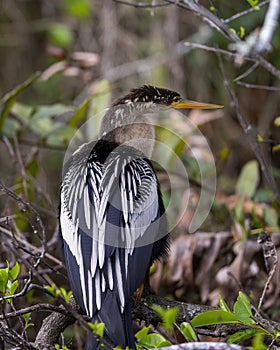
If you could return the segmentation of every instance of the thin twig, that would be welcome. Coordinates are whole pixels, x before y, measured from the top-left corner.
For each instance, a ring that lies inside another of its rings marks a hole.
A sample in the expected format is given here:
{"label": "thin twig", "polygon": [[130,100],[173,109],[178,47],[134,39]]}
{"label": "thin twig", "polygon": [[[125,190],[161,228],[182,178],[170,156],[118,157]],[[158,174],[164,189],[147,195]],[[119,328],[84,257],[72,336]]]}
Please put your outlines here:
{"label": "thin twig", "polygon": [[46,246],[47,248],[46,241],[46,236],[45,227],[40,216],[40,215],[36,209],[28,202],[23,199],[15,193],[12,191],[2,183],[0,181],[0,190],[4,191],[5,193],[18,202],[22,204],[26,207],[30,209],[33,214],[35,214],[36,220],[38,223],[41,230],[41,235],[40,239],[42,244],[42,249],[40,254],[36,262],[33,266],[35,268],[39,265],[40,261],[44,256],[46,252]]}
{"label": "thin twig", "polygon": [[258,237],[258,243],[261,245],[266,268],[268,273],[268,277],[266,282],[261,296],[259,302],[258,306],[258,310],[260,310],[266,293],[269,287],[271,281],[276,271],[278,260],[276,248],[271,239],[270,235],[266,232],[261,232]]}
{"label": "thin twig", "polygon": [[[251,56],[246,55],[242,57],[245,61],[249,61],[256,62],[273,75],[280,79],[280,71],[274,66],[260,55],[256,54],[257,55],[249,55]],[[201,49],[233,57],[240,57],[240,53],[235,53],[230,51],[217,48],[201,44],[188,42],[184,42],[184,45],[188,47],[192,47]]]}
{"label": "thin twig", "polygon": [[[185,41],[184,44],[185,46],[195,48],[201,49],[207,51],[218,53],[235,58],[241,56],[239,55],[241,54],[237,53],[223,49],[217,48],[218,47],[213,47],[206,45],[198,43],[188,42]],[[255,62],[256,60],[253,58],[245,55],[244,60],[249,61]]]}
{"label": "thin twig", "polygon": [[218,55],[219,59],[220,67],[224,80],[224,84],[227,90],[231,100],[232,104],[237,116],[239,122],[243,130],[248,138],[249,143],[259,163],[261,169],[271,187],[274,192],[279,208],[280,206],[280,195],[278,187],[272,174],[261,150],[259,144],[253,131],[252,127],[246,118],[241,111],[240,107],[239,102],[227,77],[225,71],[223,63],[220,55]]}
{"label": "thin twig", "polygon": [[137,2],[137,3],[121,0],[113,0],[114,2],[130,6],[137,8],[149,8],[147,9],[154,8],[165,7],[170,6],[170,3],[166,2],[162,2],[154,4],[146,4],[141,2]]}
{"label": "thin twig", "polygon": [[280,91],[280,87],[271,86],[255,84],[245,83],[247,82],[236,81],[237,85],[243,86],[247,88],[255,89],[259,89],[271,91]]}
{"label": "thin twig", "polygon": [[249,75],[259,66],[259,62],[255,62],[250,68],[243,73],[234,79],[233,81],[236,82],[239,80],[243,79]]}
{"label": "thin twig", "polygon": [[[249,9],[245,10],[234,15],[224,20],[225,23],[229,23],[243,16],[253,12],[256,12],[256,8],[254,7],[250,7]],[[262,7],[268,4],[269,4],[270,1],[269,0],[265,0],[257,5],[257,7],[261,8]]]}
{"label": "thin twig", "polygon": [[16,317],[21,316],[28,313],[36,311],[45,312],[51,312],[49,311],[60,313],[64,315],[68,315],[69,317],[69,314],[64,308],[50,304],[40,303],[42,304],[37,304],[18,310],[7,313],[5,313],[5,316],[4,315],[0,315],[0,320],[2,320],[5,318],[3,317],[7,318],[7,319]]}
{"label": "thin twig", "polygon": [[197,2],[198,1],[190,0],[183,0],[179,2],[180,1],[174,0],[167,0],[168,2],[173,4],[179,7],[184,9],[189,10],[194,13],[198,16],[202,18],[202,20],[206,22],[212,27],[213,27],[224,36],[228,39],[233,42],[239,42],[240,38],[230,30],[226,23],[221,19],[205,7]]}

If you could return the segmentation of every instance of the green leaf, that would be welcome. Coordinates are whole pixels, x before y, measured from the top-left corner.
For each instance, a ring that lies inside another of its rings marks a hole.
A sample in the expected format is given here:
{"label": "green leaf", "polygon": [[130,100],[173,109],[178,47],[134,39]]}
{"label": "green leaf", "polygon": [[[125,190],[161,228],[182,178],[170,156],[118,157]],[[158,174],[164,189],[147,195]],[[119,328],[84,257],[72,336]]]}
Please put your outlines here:
{"label": "green leaf", "polygon": [[68,1],[64,1],[63,3],[65,10],[69,15],[74,16],[78,18],[87,18],[90,14],[90,5],[88,0],[66,0]]}
{"label": "green leaf", "polygon": [[72,291],[67,292],[62,286],[59,290],[60,292],[60,293],[67,303],[69,303],[70,299],[72,295]]}
{"label": "green leaf", "polygon": [[242,169],[236,185],[236,193],[239,194],[244,197],[252,198],[255,193],[256,190],[259,182],[259,169],[258,164],[256,160],[252,160],[245,164]]}
{"label": "green leaf", "polygon": [[265,345],[263,341],[264,335],[264,333],[260,332],[258,332],[253,339],[252,344],[252,348],[255,350],[266,350],[268,349],[267,345]]}
{"label": "green leaf", "polygon": [[280,144],[278,144],[272,147],[272,151],[273,153],[278,152],[280,151]]}
{"label": "green leaf", "polygon": [[17,261],[13,268],[9,269],[8,277],[13,280],[15,280],[17,278],[20,271],[20,266],[18,262]]}
{"label": "green leaf", "polygon": [[237,202],[235,207],[234,210],[235,217],[238,222],[242,224],[244,223],[244,219],[243,206],[243,200],[241,197]]}
{"label": "green leaf", "polygon": [[103,79],[96,83],[94,95],[89,107],[87,124],[86,133],[86,139],[91,140],[98,137],[98,130],[100,129],[101,121],[104,115],[105,111],[108,106],[110,102],[110,86],[107,80]]}
{"label": "green leaf", "polygon": [[40,72],[35,72],[33,75],[21,84],[17,86],[17,87],[5,95],[4,96],[0,101],[0,106],[3,106],[2,109],[0,116],[0,131],[2,131],[5,121],[18,96],[19,95],[23,92],[39,78],[40,74]]}
{"label": "green leaf", "polygon": [[62,146],[64,145],[68,145],[70,141],[74,135],[76,131],[77,130],[68,125],[61,124],[56,127],[56,129],[52,130],[45,136],[46,138],[47,143],[51,144],[52,145],[58,145]]}
{"label": "green leaf", "polygon": [[251,317],[253,316],[252,312],[249,297],[248,299],[247,295],[240,291],[238,296],[237,300],[234,305],[234,313],[238,320],[244,323],[251,324],[255,324],[255,322]]}
{"label": "green leaf", "polygon": [[245,36],[245,28],[242,26],[240,26],[240,37],[242,40]]}
{"label": "green leaf", "polygon": [[54,297],[57,297],[60,293],[60,291],[58,291],[55,284],[53,283],[51,286],[47,286],[45,287],[48,292]]}
{"label": "green leaf", "polygon": [[140,340],[145,337],[146,337],[149,332],[150,328],[150,326],[148,327],[144,327],[138,331],[135,335],[136,338]]}
{"label": "green leaf", "polygon": [[14,283],[13,281],[9,287],[9,293],[10,295],[14,295],[16,290],[18,286],[18,282],[19,284],[18,280],[15,280]]}
{"label": "green leaf", "polygon": [[280,116],[279,116],[275,118],[274,120],[274,124],[277,128],[278,127],[280,126]]}
{"label": "green leaf", "polygon": [[274,209],[267,206],[265,206],[264,209],[264,219],[267,224],[271,227],[278,227],[278,217],[277,213]]}
{"label": "green leaf", "polygon": [[89,106],[92,100],[91,96],[90,98],[87,99],[79,106],[78,107],[69,121],[68,120],[68,125],[73,127],[76,128],[78,127],[78,122],[79,122],[84,119],[86,119]]}
{"label": "green leaf", "polygon": [[180,325],[180,328],[183,334],[187,340],[194,341],[194,342],[197,341],[197,337],[195,332],[193,328],[190,324],[191,323],[186,322],[182,322]]}
{"label": "green leaf", "polygon": [[172,329],[173,328],[173,324],[176,322],[176,318],[179,311],[179,308],[177,307],[166,309],[163,308],[158,305],[153,305],[152,309],[161,317],[163,322],[163,326],[168,330]]}
{"label": "green leaf", "polygon": [[238,319],[232,312],[228,312],[223,310],[210,310],[212,311],[207,311],[200,314],[194,317],[191,321],[192,325],[195,327],[199,327],[211,325],[215,324],[232,323],[238,323]]}
{"label": "green leaf", "polygon": [[95,323],[88,322],[88,323],[90,327],[96,335],[101,336],[99,337],[103,337],[104,333],[105,325],[104,323],[100,323],[97,321],[95,321]]}
{"label": "green leaf", "polygon": [[258,3],[260,1],[256,0],[247,0],[247,1],[250,5],[250,6],[254,8]]}
{"label": "green leaf", "polygon": [[149,348],[157,348],[161,347],[170,346],[171,344],[170,342],[166,341],[166,339],[162,336],[158,334],[156,334],[152,333],[154,334],[149,334],[145,337],[140,340],[142,341],[139,341],[138,345]]}
{"label": "green leaf", "polygon": [[220,305],[221,310],[228,312],[231,312],[227,304],[223,298],[219,295],[218,297],[219,303],[219,307]]}
{"label": "green leaf", "polygon": [[72,44],[74,39],[73,30],[67,25],[59,23],[55,23],[51,24],[48,30],[48,37],[51,43],[56,46],[68,49]]}
{"label": "green leaf", "polygon": [[228,343],[233,344],[239,344],[239,343],[244,341],[250,339],[255,336],[259,333],[263,333],[263,331],[256,329],[248,329],[243,331],[237,332],[230,336],[228,340]]}
{"label": "green leaf", "polygon": [[22,315],[22,316],[26,324],[27,324],[30,318],[31,314],[31,312],[27,313]]}
{"label": "green leaf", "polygon": [[5,268],[0,269],[0,292],[5,293],[7,287],[8,281],[8,279],[9,267]]}
{"label": "green leaf", "polygon": [[48,118],[60,115],[66,112],[68,112],[72,110],[72,107],[64,104],[58,103],[50,105],[41,105],[37,107],[32,115],[32,121],[39,119],[46,118]]}

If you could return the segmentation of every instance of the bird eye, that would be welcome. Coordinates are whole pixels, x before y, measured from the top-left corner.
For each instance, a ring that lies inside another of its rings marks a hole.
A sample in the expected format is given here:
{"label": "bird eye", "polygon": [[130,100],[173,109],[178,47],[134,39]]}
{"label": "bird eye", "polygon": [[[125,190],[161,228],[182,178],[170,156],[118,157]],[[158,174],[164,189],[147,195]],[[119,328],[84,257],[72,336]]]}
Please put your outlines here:
{"label": "bird eye", "polygon": [[179,96],[175,96],[173,99],[174,102],[179,102],[180,101],[180,97]]}

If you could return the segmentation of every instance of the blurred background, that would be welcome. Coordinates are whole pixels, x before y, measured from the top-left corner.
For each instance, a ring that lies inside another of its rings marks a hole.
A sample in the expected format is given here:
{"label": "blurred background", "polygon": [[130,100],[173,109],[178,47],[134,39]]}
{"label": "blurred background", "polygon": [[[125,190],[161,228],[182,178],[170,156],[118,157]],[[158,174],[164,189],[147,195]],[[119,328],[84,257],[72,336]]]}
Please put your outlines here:
{"label": "blurred background", "polygon": [[[278,250],[279,209],[272,190],[265,179],[231,105],[217,53],[186,46],[185,42],[197,43],[227,50],[234,49],[227,38],[190,11],[164,2],[148,1],[127,3],[108,0],[0,0],[0,94],[2,98],[0,124],[0,147],[1,181],[15,193],[33,205],[40,215],[46,229],[49,256],[39,269],[44,269],[44,281],[39,279],[37,283],[62,285],[68,288],[65,272],[59,260],[57,213],[62,164],[67,145],[79,127],[91,116],[103,111],[115,99],[137,86],[150,84],[176,90],[185,98],[224,105],[224,110],[209,112],[195,111],[188,115],[207,140],[215,160],[217,180],[216,196],[210,214],[197,233],[188,234],[189,225],[199,199],[201,184],[200,166],[208,167],[209,155],[190,131],[185,133],[187,147],[171,140],[175,153],[180,156],[188,172],[190,183],[178,196],[178,206],[171,215],[182,218],[173,233],[174,240],[169,260],[157,264],[152,272],[152,286],[161,294],[189,302],[217,304],[219,293],[231,304],[235,299],[240,286],[257,301],[267,277],[260,247],[257,243],[257,234],[264,229],[270,233]],[[266,160],[271,165],[274,178],[278,184],[280,180],[279,161],[279,120],[280,116],[279,79],[260,66],[247,73],[253,63],[240,58],[222,55],[222,64],[238,98],[241,110],[253,127]],[[12,265],[17,261],[21,263],[22,284],[30,267],[26,262],[34,259],[33,253],[41,249],[42,239],[35,234],[34,214],[3,192],[0,196],[2,242],[0,249],[2,267],[7,259]],[[252,9],[252,2],[243,0],[225,1],[205,0],[200,3],[223,20],[243,11],[249,13],[227,22],[229,29],[243,40],[256,36],[263,23],[268,6]],[[279,281],[276,277],[271,285],[264,309],[279,322],[279,315]],[[271,42],[271,50],[264,57],[274,66],[280,69],[280,30],[278,26]],[[170,180],[160,168],[159,175],[166,204],[170,197]],[[184,118],[173,117],[164,124],[174,130],[184,130]],[[48,297],[33,291],[34,298],[18,301],[18,307],[43,300]],[[15,236],[31,244],[29,252],[15,249]],[[193,208],[180,213],[187,195]],[[265,87],[251,88],[240,85],[239,81]],[[92,124],[89,132],[95,135],[99,124]],[[158,139],[169,138],[158,129]],[[243,73],[248,74],[241,80],[233,81]],[[183,184],[185,179],[175,179]]]}

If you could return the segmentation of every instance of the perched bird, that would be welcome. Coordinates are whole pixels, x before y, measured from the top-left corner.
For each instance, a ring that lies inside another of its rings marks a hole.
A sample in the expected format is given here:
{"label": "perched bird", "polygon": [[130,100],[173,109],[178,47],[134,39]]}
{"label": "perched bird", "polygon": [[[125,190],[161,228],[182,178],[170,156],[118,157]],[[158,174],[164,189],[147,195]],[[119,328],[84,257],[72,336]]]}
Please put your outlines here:
{"label": "perched bird", "polygon": [[[65,262],[73,295],[83,311],[90,316],[93,323],[97,321],[105,324],[104,340],[113,347],[119,345],[123,348],[135,349],[135,344],[131,313],[132,307],[132,297],[135,291],[148,276],[150,267],[153,261],[167,254],[169,241],[166,216],[158,181],[153,167],[149,159],[153,150],[154,128],[148,121],[146,114],[156,112],[169,108],[199,108],[203,109],[216,108],[221,106],[188,101],[183,101],[178,93],[171,90],[145,85],[133,90],[125,96],[116,101],[106,113],[102,120],[99,140],[83,145],[70,158],[65,166],[61,188],[60,209],[60,224],[64,250]],[[88,335],[85,350],[104,349],[92,334]]]}

